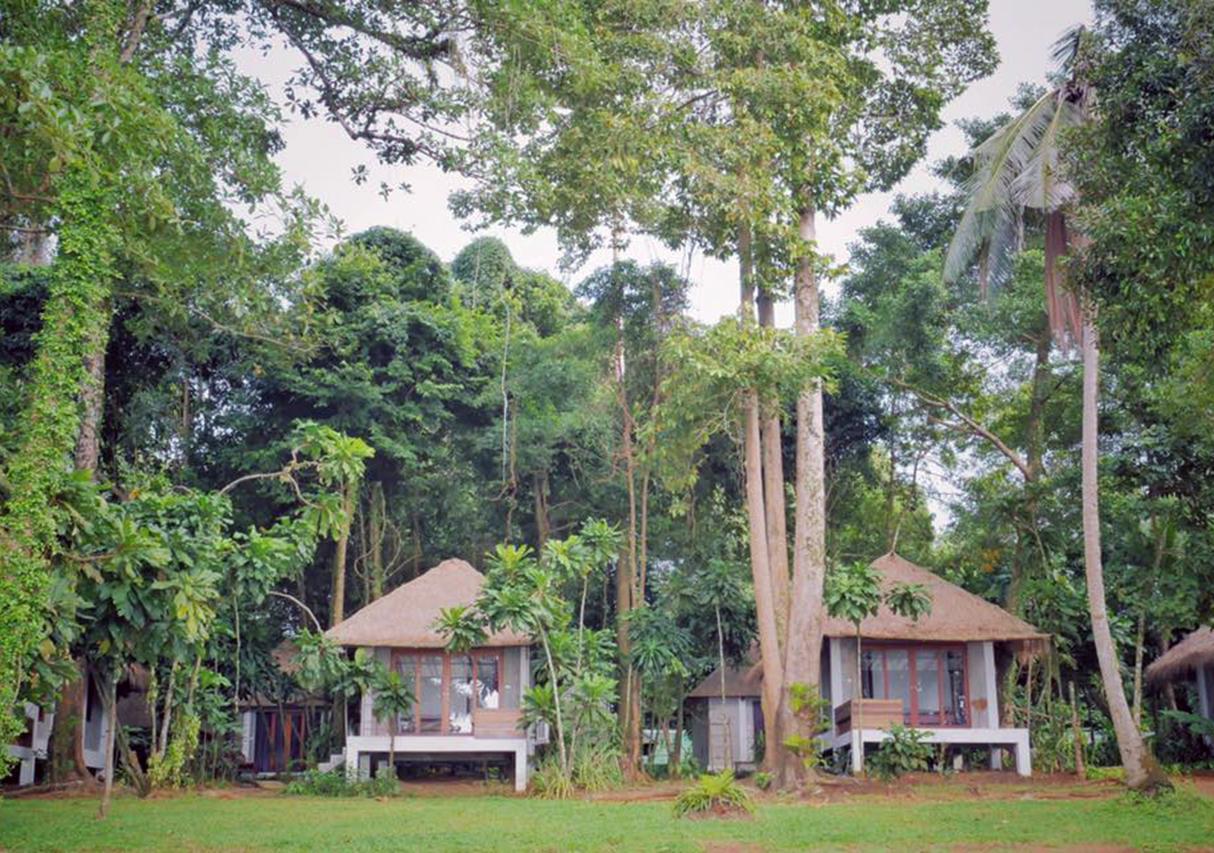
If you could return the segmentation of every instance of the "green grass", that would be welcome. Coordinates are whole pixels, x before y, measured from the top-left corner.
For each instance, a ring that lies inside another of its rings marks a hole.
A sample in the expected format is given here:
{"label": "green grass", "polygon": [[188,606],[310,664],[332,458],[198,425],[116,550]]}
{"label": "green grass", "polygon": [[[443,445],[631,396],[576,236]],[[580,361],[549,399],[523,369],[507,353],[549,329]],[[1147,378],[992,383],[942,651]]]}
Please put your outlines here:
{"label": "green grass", "polygon": [[0,801],[0,850],[268,849],[569,850],[701,850],[715,842],[752,844],[770,850],[822,847],[921,849],[962,845],[1007,846],[1127,845],[1153,849],[1205,848],[1214,842],[1214,802],[1185,791],[1170,803],[1135,804],[1128,799],[903,801],[877,798],[817,807],[807,804],[760,804],[753,820],[695,821],[674,819],[670,803],[557,802],[504,797],[402,798],[386,801],[297,797],[267,797],[227,800],[195,795],[141,801],[129,798],[116,800],[110,820],[98,823],[94,799]]}

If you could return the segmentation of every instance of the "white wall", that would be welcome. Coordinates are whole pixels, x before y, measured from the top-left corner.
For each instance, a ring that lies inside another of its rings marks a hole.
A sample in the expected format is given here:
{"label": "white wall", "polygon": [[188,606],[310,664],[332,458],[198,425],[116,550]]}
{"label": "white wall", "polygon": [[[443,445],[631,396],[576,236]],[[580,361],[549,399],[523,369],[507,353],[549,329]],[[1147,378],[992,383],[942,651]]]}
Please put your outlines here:
{"label": "white wall", "polygon": [[971,726],[992,728],[999,727],[999,717],[996,673],[992,641],[987,641],[967,643],[967,672],[970,701]]}

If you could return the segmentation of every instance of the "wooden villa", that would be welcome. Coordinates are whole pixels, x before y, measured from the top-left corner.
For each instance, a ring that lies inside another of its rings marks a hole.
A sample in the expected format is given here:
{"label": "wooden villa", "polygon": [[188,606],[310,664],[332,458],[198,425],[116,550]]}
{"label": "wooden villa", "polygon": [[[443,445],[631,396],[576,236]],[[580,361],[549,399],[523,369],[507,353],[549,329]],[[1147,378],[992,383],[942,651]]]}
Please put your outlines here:
{"label": "wooden villa", "polygon": [[[861,745],[877,745],[886,738],[888,725],[897,722],[927,732],[932,743],[991,747],[993,766],[1000,766],[1003,748],[1013,750],[1019,775],[1031,774],[1028,729],[1001,726],[997,685],[997,662],[1014,654],[1035,652],[1049,640],[1047,635],[995,605],[890,552],[872,563],[883,575],[886,586],[899,582],[924,584],[932,596],[932,613],[915,621],[892,614],[887,608],[861,623],[861,690],[856,690],[856,626],[830,617],[825,624],[822,664],[823,694],[831,703],[831,727],[823,736],[828,750],[850,748],[853,768],[859,767]],[[760,667],[752,663],[726,669],[725,700],[721,698],[721,672],[714,672],[688,695],[699,706],[693,714],[693,737],[698,761],[714,771],[731,764],[742,768],[753,767],[762,730]],[[862,726],[855,725],[858,710]]]}
{"label": "wooden villa", "polygon": [[[515,789],[522,792],[527,784],[528,758],[535,745],[523,729],[520,702],[530,680],[529,638],[509,632],[495,633],[467,654],[446,652],[446,639],[433,626],[443,609],[474,604],[485,578],[464,560],[449,559],[363,608],[325,634],[341,646],[366,648],[414,684],[415,703],[411,714],[398,720],[395,750],[397,762],[458,762],[508,759],[513,761]],[[349,734],[341,757],[349,772],[370,776],[373,764],[388,759],[391,726],[373,715],[373,693],[362,696],[357,732]]]}
{"label": "wooden villa", "polygon": [[1192,708],[1192,712],[1214,721],[1214,629],[1205,625],[1194,631],[1147,667],[1146,676],[1148,683],[1156,687],[1172,682],[1193,678],[1196,695],[1196,707]]}

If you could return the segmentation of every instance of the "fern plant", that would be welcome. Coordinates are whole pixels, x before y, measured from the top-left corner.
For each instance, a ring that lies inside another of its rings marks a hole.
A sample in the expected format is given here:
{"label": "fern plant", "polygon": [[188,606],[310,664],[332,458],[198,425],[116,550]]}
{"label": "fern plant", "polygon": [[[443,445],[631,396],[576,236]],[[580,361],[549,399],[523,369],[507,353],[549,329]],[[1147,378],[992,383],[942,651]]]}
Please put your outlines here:
{"label": "fern plant", "polygon": [[703,814],[715,811],[753,813],[753,803],[751,797],[736,780],[731,770],[725,770],[717,774],[702,774],[696,783],[681,793],[675,801],[674,812],[676,817]]}

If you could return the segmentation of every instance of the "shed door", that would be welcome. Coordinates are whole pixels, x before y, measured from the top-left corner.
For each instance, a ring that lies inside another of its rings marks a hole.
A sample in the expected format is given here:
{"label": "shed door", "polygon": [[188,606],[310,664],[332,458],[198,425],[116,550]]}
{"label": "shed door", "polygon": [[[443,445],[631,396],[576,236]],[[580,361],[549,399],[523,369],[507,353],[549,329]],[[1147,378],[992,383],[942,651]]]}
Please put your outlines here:
{"label": "shed door", "polygon": [[723,704],[718,699],[710,702],[709,717],[709,769],[716,771],[732,767],[734,759],[732,745],[736,738],[737,722],[735,718],[735,705],[731,702]]}

